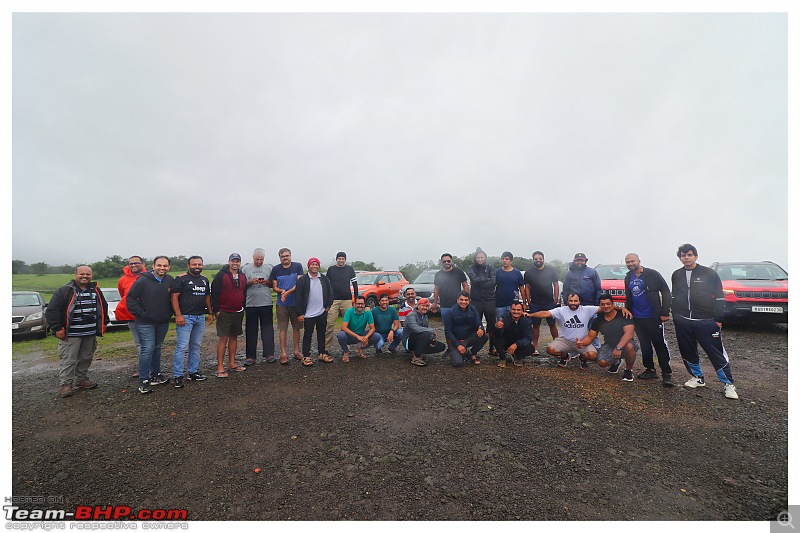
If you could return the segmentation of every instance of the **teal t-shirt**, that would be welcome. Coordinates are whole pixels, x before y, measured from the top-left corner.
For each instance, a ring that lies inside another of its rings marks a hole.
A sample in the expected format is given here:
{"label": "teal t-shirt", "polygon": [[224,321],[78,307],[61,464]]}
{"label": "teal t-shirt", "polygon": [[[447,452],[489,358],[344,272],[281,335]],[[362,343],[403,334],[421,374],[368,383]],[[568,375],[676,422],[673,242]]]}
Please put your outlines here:
{"label": "teal t-shirt", "polygon": [[357,334],[360,334],[366,330],[367,330],[368,324],[374,324],[374,319],[372,313],[369,311],[364,311],[360,314],[357,314],[355,308],[347,309],[342,321],[347,323],[350,330]]}
{"label": "teal t-shirt", "polygon": [[373,308],[371,312],[373,316],[375,327],[377,333],[388,334],[392,327],[392,325],[395,320],[399,320],[399,315],[396,308],[389,306],[386,311],[382,311],[379,307]]}

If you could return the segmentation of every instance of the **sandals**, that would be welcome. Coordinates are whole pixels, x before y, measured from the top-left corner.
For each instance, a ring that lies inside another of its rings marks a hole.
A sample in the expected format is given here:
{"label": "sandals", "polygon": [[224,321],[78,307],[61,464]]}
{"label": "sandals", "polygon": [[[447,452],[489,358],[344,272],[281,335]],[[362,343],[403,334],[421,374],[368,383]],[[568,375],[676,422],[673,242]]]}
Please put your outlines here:
{"label": "sandals", "polygon": [[313,366],[314,364],[313,359],[312,361],[311,357],[303,357],[301,360],[303,366]]}
{"label": "sandals", "polygon": [[281,356],[280,360],[280,364],[284,365],[288,364],[289,361],[287,357],[285,356]]}
{"label": "sandals", "polygon": [[241,372],[247,370],[246,367],[240,365],[236,365],[232,367],[230,366],[228,367],[228,371],[232,371]]}
{"label": "sandals", "polygon": [[364,359],[368,358],[368,355],[362,351],[358,351],[357,356],[360,358]]}
{"label": "sandals", "polygon": [[500,368],[507,368],[506,364],[504,360],[500,360],[497,365]]}
{"label": "sandals", "polygon": [[474,365],[480,365],[481,363],[480,359],[475,355],[472,356],[472,361]]}
{"label": "sandals", "polygon": [[342,362],[345,363],[349,363],[350,361],[349,352],[345,352],[347,353],[343,353],[342,358]]}
{"label": "sandals", "polygon": [[414,355],[411,359],[411,364],[419,366],[426,366],[427,364],[422,358],[415,356]]}
{"label": "sandals", "polygon": [[222,372],[218,371],[214,373],[215,377],[220,378],[225,378],[229,377],[228,373],[223,371]]}
{"label": "sandals", "polygon": [[302,361],[303,359],[303,358],[302,354],[297,354],[296,352],[293,356],[294,359]]}
{"label": "sandals", "polygon": [[327,363],[332,363],[334,360],[330,355],[326,354],[319,354],[318,356],[318,360]]}

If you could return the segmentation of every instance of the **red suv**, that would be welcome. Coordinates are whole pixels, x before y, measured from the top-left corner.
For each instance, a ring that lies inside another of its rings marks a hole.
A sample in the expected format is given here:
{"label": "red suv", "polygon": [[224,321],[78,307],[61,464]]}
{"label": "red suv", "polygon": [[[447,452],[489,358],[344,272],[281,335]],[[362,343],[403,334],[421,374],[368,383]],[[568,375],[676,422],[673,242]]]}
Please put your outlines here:
{"label": "red suv", "polygon": [[398,302],[401,288],[409,283],[400,271],[378,271],[374,272],[356,272],[356,279],[358,286],[359,296],[364,296],[366,307],[377,307],[379,296],[386,294],[389,296],[390,304]]}
{"label": "red suv", "polygon": [[599,264],[594,267],[598,274],[601,280],[601,286],[602,292],[611,294],[615,307],[624,307],[626,302],[626,296],[624,282],[625,277],[629,270],[624,264]]}
{"label": "red suv", "polygon": [[769,261],[762,262],[729,262],[721,263],[715,262],[711,266],[721,278],[725,297],[725,307],[724,316],[726,320],[737,321],[788,323],[788,273],[778,265]]}

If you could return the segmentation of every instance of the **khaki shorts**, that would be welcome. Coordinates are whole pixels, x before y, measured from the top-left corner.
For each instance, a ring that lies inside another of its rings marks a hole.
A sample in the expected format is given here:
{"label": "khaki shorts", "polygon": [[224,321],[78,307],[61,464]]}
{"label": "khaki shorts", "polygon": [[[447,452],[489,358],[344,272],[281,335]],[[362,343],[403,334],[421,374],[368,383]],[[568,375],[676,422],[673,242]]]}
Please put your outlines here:
{"label": "khaki shorts", "polygon": [[290,321],[294,330],[302,329],[302,324],[300,324],[295,306],[284,306],[276,305],[276,309],[277,323],[279,331],[287,331],[289,322]]}
{"label": "khaki shorts", "polygon": [[595,352],[596,350],[592,344],[579,349],[576,345],[576,341],[566,339],[561,337],[556,337],[548,346],[561,353],[566,354],[570,352],[576,352],[580,354],[585,354],[589,352]]}
{"label": "khaki shorts", "polygon": [[243,334],[243,329],[242,327],[244,315],[244,310],[237,312],[226,312],[220,311],[218,316],[216,319],[216,332],[219,337],[225,337],[238,336]]}

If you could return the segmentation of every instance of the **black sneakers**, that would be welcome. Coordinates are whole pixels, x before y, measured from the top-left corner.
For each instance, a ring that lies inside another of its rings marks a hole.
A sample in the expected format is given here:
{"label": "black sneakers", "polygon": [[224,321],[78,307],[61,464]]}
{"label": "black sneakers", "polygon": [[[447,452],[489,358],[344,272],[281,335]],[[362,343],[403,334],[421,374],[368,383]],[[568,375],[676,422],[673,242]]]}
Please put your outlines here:
{"label": "black sneakers", "polygon": [[638,376],[639,379],[655,379],[659,376],[655,370],[655,369],[650,368],[646,368],[644,372],[640,373]]}
{"label": "black sneakers", "polygon": [[569,361],[569,356],[568,356],[560,358],[557,364],[561,367],[566,367]]}
{"label": "black sneakers", "polygon": [[153,389],[151,385],[149,380],[145,380],[140,383],[138,388],[139,392],[143,394],[152,393]]}
{"label": "black sneakers", "polygon": [[674,384],[671,373],[664,373],[662,377],[662,385],[665,387],[672,387],[675,385]]}
{"label": "black sneakers", "polygon": [[621,364],[621,360],[617,360],[613,365],[608,368],[608,373],[615,374],[617,373],[619,369]]}
{"label": "black sneakers", "polygon": [[175,389],[176,388],[183,388],[185,385],[185,380],[184,376],[175,376],[173,379]]}
{"label": "black sneakers", "polygon": [[190,373],[188,376],[188,380],[191,381],[203,381],[207,379],[207,377],[199,372]]}
{"label": "black sneakers", "polygon": [[627,382],[631,382],[634,381],[634,375],[632,369],[626,369],[623,371],[623,375],[622,380]]}
{"label": "black sneakers", "polygon": [[159,373],[156,375],[151,377],[150,382],[149,380],[150,385],[158,385],[166,383],[170,382],[169,378],[168,378],[161,373]]}

